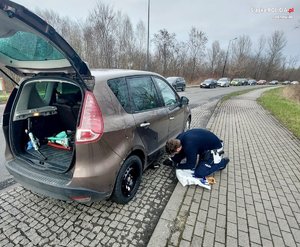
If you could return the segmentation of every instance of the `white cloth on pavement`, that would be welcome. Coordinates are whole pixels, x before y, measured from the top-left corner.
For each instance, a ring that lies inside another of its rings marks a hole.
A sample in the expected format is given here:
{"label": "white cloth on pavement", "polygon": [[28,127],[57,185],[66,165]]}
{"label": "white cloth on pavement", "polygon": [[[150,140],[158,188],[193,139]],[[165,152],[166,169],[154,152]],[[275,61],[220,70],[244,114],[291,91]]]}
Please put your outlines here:
{"label": "white cloth on pavement", "polygon": [[193,177],[194,172],[193,170],[185,169],[176,169],[176,174],[177,178],[179,181],[183,186],[190,185],[198,185],[205,188],[210,190],[211,188],[211,186],[207,184],[203,184],[200,180],[202,179]]}

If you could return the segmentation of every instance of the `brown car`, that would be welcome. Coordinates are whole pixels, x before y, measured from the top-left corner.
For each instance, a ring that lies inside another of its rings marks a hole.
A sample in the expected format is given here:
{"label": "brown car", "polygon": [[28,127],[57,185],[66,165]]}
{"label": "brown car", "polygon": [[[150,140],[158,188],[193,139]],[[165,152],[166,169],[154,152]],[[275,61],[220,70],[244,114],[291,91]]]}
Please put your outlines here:
{"label": "brown car", "polygon": [[12,71],[21,78],[8,100],[3,117],[3,129],[6,141],[6,167],[18,182],[31,190],[57,199],[84,202],[94,201],[110,198],[119,203],[126,203],[134,197],[141,181],[142,173],[161,153],[167,140],[174,137],[190,126],[191,116],[187,98],[179,96],[163,77],[155,73],[129,70],[90,70],[73,49],[55,30],[40,18],[23,7],[10,1],[0,1],[0,73],[8,78]]}

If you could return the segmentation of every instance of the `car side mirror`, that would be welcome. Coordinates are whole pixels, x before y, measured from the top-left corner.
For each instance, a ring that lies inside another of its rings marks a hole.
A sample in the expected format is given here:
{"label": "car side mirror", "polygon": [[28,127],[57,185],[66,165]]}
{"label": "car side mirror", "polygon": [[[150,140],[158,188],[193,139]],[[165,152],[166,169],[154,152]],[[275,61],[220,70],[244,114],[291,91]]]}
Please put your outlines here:
{"label": "car side mirror", "polygon": [[187,97],[183,96],[180,98],[180,106],[188,105],[189,103],[189,99]]}

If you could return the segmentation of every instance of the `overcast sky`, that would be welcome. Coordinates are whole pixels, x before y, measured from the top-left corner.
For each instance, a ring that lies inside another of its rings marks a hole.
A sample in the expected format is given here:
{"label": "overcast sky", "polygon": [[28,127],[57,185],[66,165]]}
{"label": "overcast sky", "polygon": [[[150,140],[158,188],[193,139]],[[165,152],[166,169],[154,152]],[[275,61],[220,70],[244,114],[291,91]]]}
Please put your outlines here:
{"label": "overcast sky", "polygon": [[[227,49],[229,40],[242,35],[249,35],[255,44],[261,35],[268,37],[276,30],[283,30],[288,42],[284,52],[287,56],[298,56],[298,65],[300,65],[300,0],[150,0],[150,36],[162,29],[166,29],[171,33],[175,33],[177,40],[186,41],[191,27],[196,27],[197,29],[205,32],[209,40],[208,47],[213,41],[218,40],[222,48]],[[74,19],[84,20],[99,0],[37,0],[14,0],[19,3],[34,11],[37,8],[42,9],[51,9],[62,16],[67,16]],[[115,11],[120,11],[124,14],[128,15],[134,27],[138,21],[142,20],[147,28],[147,16],[148,0],[102,0],[103,3],[111,5]],[[286,12],[290,9],[290,13]]]}

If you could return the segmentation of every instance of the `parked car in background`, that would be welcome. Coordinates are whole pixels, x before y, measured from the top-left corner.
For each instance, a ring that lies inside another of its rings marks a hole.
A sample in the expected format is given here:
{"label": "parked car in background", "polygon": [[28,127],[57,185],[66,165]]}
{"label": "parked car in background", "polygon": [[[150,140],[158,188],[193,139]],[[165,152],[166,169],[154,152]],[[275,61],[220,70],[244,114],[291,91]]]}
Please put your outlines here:
{"label": "parked car in background", "polygon": [[266,84],[266,80],[259,80],[258,82],[257,80],[257,85],[265,85]]}
{"label": "parked car in background", "polygon": [[241,85],[244,86],[248,85],[248,79],[244,78],[241,78]]}
{"label": "parked car in background", "polygon": [[257,81],[253,79],[249,79],[248,81],[248,85],[256,85],[257,83]]}
{"label": "parked car in background", "polygon": [[287,85],[291,84],[291,82],[287,80],[282,82],[283,85]]}
{"label": "parked car in background", "polygon": [[221,87],[229,87],[230,85],[230,79],[228,78],[221,78],[217,81],[217,85]]}
{"label": "parked car in background", "polygon": [[2,126],[6,145],[5,151],[6,167],[15,180],[28,189],[41,194],[66,201],[90,202],[109,198],[118,203],[125,204],[134,197],[139,187],[143,171],[160,156],[167,140],[175,137],[190,126],[191,113],[186,96],[181,97],[160,74],[144,71],[103,69],[91,70],[70,45],[47,23],[39,17],[22,6],[9,1],[0,2],[0,70],[9,70],[21,77],[11,94],[4,109]]}
{"label": "parked car in background", "polygon": [[186,82],[184,78],[182,77],[168,77],[167,80],[174,88],[177,91],[185,91],[186,86]]}
{"label": "parked car in background", "polygon": [[299,83],[299,81],[292,81],[291,84],[294,85],[298,85]]}
{"label": "parked car in background", "polygon": [[268,83],[271,85],[277,85],[278,84],[278,80],[273,80]]}
{"label": "parked car in background", "polygon": [[231,86],[241,86],[243,82],[244,81],[240,78],[234,78],[230,83]]}
{"label": "parked car in background", "polygon": [[215,88],[217,85],[217,81],[214,79],[207,79],[201,83],[200,84],[200,88]]}

